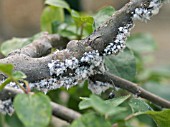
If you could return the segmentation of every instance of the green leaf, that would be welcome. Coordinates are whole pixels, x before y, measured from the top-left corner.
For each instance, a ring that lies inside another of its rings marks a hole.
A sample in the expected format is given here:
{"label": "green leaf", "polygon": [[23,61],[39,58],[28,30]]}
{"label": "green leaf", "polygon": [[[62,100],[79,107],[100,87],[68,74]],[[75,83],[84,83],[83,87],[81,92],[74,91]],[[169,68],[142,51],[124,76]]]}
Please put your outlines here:
{"label": "green leaf", "polygon": [[[77,12],[75,10],[71,10],[71,15],[74,21],[76,26],[80,29],[79,32],[79,33],[82,37],[81,33],[82,34],[85,36],[86,36],[92,33],[93,31],[93,25],[94,21],[93,17],[86,15],[81,15]],[[80,32],[83,31],[83,33]]]}
{"label": "green leaf", "polygon": [[80,14],[76,11],[75,10],[71,10],[71,15],[73,19],[76,18],[80,18]]}
{"label": "green leaf", "polygon": [[7,78],[1,85],[0,83],[0,91],[3,90],[6,85],[11,82],[11,78]]}
{"label": "green leaf", "polygon": [[23,47],[29,44],[30,42],[31,44],[31,39],[29,38],[13,38],[10,40],[6,40],[8,41],[3,42],[0,48],[2,54],[6,56],[11,52],[15,50],[16,49],[22,48]]}
{"label": "green leaf", "polygon": [[159,127],[170,127],[170,109],[167,110],[159,111],[160,112],[156,111],[149,111],[144,114],[147,114],[152,117],[158,126]]}
{"label": "green leaf", "polygon": [[141,33],[143,34],[138,34],[132,35],[132,36],[128,38],[127,43],[128,47],[134,51],[138,53],[142,53],[151,52],[155,51],[156,47],[156,46],[155,42],[153,38],[150,34],[146,33]]}
{"label": "green leaf", "polygon": [[24,126],[20,120],[18,118],[16,114],[11,115],[13,116],[6,115],[5,118],[5,120],[8,125],[8,127],[24,127]]}
{"label": "green leaf", "polygon": [[111,99],[104,101],[100,99],[100,98],[95,95],[93,95],[89,98],[83,97],[81,97],[82,100],[79,104],[79,109],[82,109],[80,110],[85,109],[92,107],[95,108],[93,105],[93,103],[95,103],[97,99],[99,101],[96,103],[99,103],[103,105],[108,105],[106,107],[110,105],[112,107],[116,107],[126,101],[130,96],[131,95],[123,96]]}
{"label": "green leaf", "polygon": [[0,71],[7,75],[7,76],[11,76],[12,74],[13,68],[14,68],[12,64],[4,64],[0,63]]}
{"label": "green leaf", "polygon": [[82,26],[83,24],[88,23],[92,25],[94,22],[94,21],[93,17],[84,15],[80,15],[79,13],[74,10],[71,10],[71,15],[75,22],[78,26]]}
{"label": "green leaf", "polygon": [[41,29],[44,31],[49,31],[47,32],[52,33],[52,23],[56,21],[63,22],[64,20],[64,13],[63,9],[58,7],[49,6],[47,7],[43,10],[43,12],[41,16]]}
{"label": "green leaf", "polygon": [[129,102],[128,103],[131,108],[132,112],[135,113],[140,112],[138,113],[142,112],[145,112],[152,109],[151,108],[146,102],[145,102],[141,99],[135,98],[131,98]]}
{"label": "green leaf", "polygon": [[81,97],[82,100],[79,104],[79,109],[81,110],[89,108],[92,106],[90,102],[90,98],[87,98]]}
{"label": "green leaf", "polygon": [[94,113],[89,113],[87,114],[86,114],[82,116],[78,119],[74,121],[70,127],[112,127],[111,123],[110,123],[102,117],[98,115],[97,115]]}
{"label": "green leaf", "polygon": [[167,78],[170,78],[170,65],[166,66],[164,66],[152,68],[151,71],[152,75],[155,76]]}
{"label": "green leaf", "polygon": [[115,56],[109,56],[105,57],[105,64],[106,66],[109,70],[109,72],[118,76],[124,78],[128,80],[133,81],[136,75],[136,64],[135,57],[132,51],[127,48],[123,51],[125,52],[122,52]]}
{"label": "green leaf", "polygon": [[18,117],[26,127],[46,127],[49,123],[51,118],[52,112],[52,111],[49,98],[43,94],[41,93],[37,93],[32,95],[20,94],[15,97],[14,104],[14,108]]}
{"label": "green leaf", "polygon": [[64,8],[68,10],[70,10],[70,8],[68,4],[63,0],[46,0],[45,3],[46,4],[50,5],[55,7]]}
{"label": "green leaf", "polygon": [[170,91],[170,85],[160,84],[156,82],[149,82],[145,84],[144,83],[143,88],[150,92],[159,96],[170,101],[170,93],[169,95]]}
{"label": "green leaf", "polygon": [[12,75],[15,80],[18,80],[23,79],[27,77],[23,72],[20,71],[16,71],[12,73]]}
{"label": "green leaf", "polygon": [[115,9],[111,6],[107,6],[109,7],[106,7],[102,9],[99,11],[98,12],[94,17],[95,23],[95,28],[97,28],[103,23],[111,16],[112,16],[115,11]]}
{"label": "green leaf", "polygon": [[115,107],[111,104],[113,103],[108,103],[107,101],[107,103],[101,99],[97,96],[96,95],[92,95],[90,96],[91,100],[92,101],[90,101],[93,108],[97,111],[103,115],[108,116],[116,115],[116,114],[126,111],[126,108],[119,107]]}
{"label": "green leaf", "polygon": [[114,107],[118,106],[124,102],[129,98],[130,98],[130,95],[126,95],[128,96],[122,96],[115,98],[104,101],[107,103],[111,103]]}
{"label": "green leaf", "polygon": [[34,37],[26,38],[13,38],[2,43],[0,49],[1,53],[6,56],[11,52],[17,49],[19,49],[29,44],[34,40],[37,39],[42,35],[43,35],[43,32],[42,32],[40,33],[39,33],[33,36]]}
{"label": "green leaf", "polygon": [[66,37],[70,39],[71,40],[77,39],[78,33],[77,34],[77,29],[75,24],[68,24],[64,23],[60,25],[57,30],[57,33],[64,37]]}
{"label": "green leaf", "polygon": [[127,109],[120,107],[115,107],[124,102],[128,97],[129,96],[127,96],[123,98],[123,97],[119,99],[115,100],[117,99],[114,100],[117,101],[118,102],[114,102],[113,100],[111,101],[105,101],[101,99],[97,96],[95,95],[91,95],[90,98],[80,98],[84,100],[79,104],[79,108],[81,109],[85,109],[91,107],[97,111],[98,112],[102,114],[102,115],[109,116],[115,115],[121,112],[123,112]]}
{"label": "green leaf", "polygon": [[137,74],[138,80],[145,81],[150,81],[148,80],[152,81],[159,82],[163,80],[168,79],[170,78],[170,65],[164,65],[166,66],[161,66],[151,67],[146,70],[144,70],[141,74],[140,72],[138,76]]}
{"label": "green leaf", "polygon": [[3,120],[2,116],[3,117],[0,113],[0,127],[3,127],[3,121],[2,118]]}

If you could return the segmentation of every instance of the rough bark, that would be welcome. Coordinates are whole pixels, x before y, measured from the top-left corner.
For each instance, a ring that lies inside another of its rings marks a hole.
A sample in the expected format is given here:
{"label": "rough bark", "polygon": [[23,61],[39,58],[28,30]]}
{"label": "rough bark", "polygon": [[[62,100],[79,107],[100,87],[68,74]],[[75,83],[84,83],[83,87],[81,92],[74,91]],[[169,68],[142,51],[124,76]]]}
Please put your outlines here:
{"label": "rough bark", "polygon": [[[39,58],[31,58],[34,57],[39,57],[49,53],[49,49],[55,45],[51,45],[52,42],[56,42],[62,44],[62,38],[56,35],[46,35],[43,37],[44,38],[34,42],[34,43],[27,46],[20,50],[15,51],[12,53],[6,58],[0,60],[0,63],[10,63],[14,65],[15,69],[16,70],[24,72],[27,76],[27,80],[31,82],[37,81],[45,78],[49,78],[49,71],[47,65],[51,60],[57,59],[64,60],[71,57],[75,56],[76,58],[80,58],[84,52],[87,52],[91,50],[97,50],[101,53],[107,45],[113,41],[117,34],[118,28],[126,24],[130,21],[132,21],[131,12],[136,8],[142,6],[148,6],[148,3],[152,0],[132,0],[132,1],[128,3],[121,9],[115,13],[104,23],[97,29],[88,37],[82,40],[76,41],[78,40],[73,40],[69,42],[68,42],[67,46],[68,52],[64,49],[53,53],[47,56]],[[0,79],[2,79],[3,75],[0,75]]]}

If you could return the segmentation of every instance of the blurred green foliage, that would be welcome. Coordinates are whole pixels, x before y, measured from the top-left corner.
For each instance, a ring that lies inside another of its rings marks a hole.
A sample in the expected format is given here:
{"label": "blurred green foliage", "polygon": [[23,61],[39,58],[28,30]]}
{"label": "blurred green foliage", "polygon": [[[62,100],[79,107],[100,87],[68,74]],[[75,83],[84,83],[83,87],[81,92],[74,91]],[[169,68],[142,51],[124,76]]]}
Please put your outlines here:
{"label": "blurred green foliage", "polygon": [[23,72],[19,71],[15,71],[13,70],[14,68],[12,64],[4,64],[0,63],[0,71],[8,77],[9,78],[7,78],[1,83],[0,87],[0,91],[3,90],[3,89],[7,84],[11,82],[15,82],[19,87],[20,85],[19,80],[22,80],[26,78],[26,76]]}
{"label": "blurred green foliage", "polygon": [[[53,101],[66,106],[79,112],[82,113],[82,117],[74,121],[71,125],[71,127],[110,127],[113,125],[117,125],[120,127],[132,127],[136,126],[145,127],[155,127],[156,123],[160,127],[170,127],[170,110],[161,109],[156,106],[121,89],[114,89],[115,98],[106,100],[98,96],[91,93],[88,89],[88,81],[84,81],[83,83],[69,89],[68,91],[63,88],[48,92],[47,95],[38,94],[32,95],[19,95],[15,98],[14,105],[16,112],[12,117],[0,115],[0,126],[17,127],[46,127],[51,117],[51,109],[48,97]],[[143,88],[164,98],[170,100],[170,93],[169,95],[170,87],[169,81],[170,73],[170,66],[151,67],[147,68],[146,65],[151,64],[153,56],[152,53],[155,52],[157,47],[155,42],[151,35],[147,33],[139,33],[129,37],[127,41],[127,47],[123,52],[116,56],[105,57],[105,64],[109,71],[114,74],[126,79],[140,84]],[[71,9],[69,5],[63,0],[46,0],[45,3],[47,5],[42,13],[41,20],[41,27],[42,31],[47,31],[50,33],[56,33],[61,35],[70,39],[83,39],[92,33],[97,27],[108,19],[116,10],[111,6],[100,9],[98,13],[91,16],[81,12]],[[1,52],[5,55],[14,50],[22,47],[30,43],[41,35],[41,33],[29,38],[16,38],[4,42],[1,46]],[[26,77],[20,72],[13,72],[13,66],[0,64],[0,71],[12,78],[5,83],[1,89],[14,78],[16,81]],[[68,13],[67,16],[64,12],[65,9]],[[40,107],[44,104],[44,110]],[[154,121],[148,117],[148,115],[155,120]],[[104,96],[109,96],[106,92]],[[40,120],[35,121],[36,118]],[[156,111],[161,110],[163,111]]]}
{"label": "blurred green foliage", "polygon": [[45,95],[41,93],[36,93],[32,95],[23,94],[19,94],[15,97],[14,102],[14,108],[16,113],[18,117],[22,122],[25,126],[26,127],[46,127],[49,123],[51,119],[52,113],[52,108],[50,104],[50,99]]}

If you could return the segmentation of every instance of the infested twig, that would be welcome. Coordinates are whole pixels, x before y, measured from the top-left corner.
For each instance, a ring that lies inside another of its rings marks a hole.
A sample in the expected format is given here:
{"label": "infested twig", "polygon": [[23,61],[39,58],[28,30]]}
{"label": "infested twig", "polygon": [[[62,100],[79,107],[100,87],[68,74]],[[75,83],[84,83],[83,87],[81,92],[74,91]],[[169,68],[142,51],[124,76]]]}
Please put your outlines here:
{"label": "infested twig", "polygon": [[94,81],[95,80],[104,82],[108,82],[113,83],[115,84],[111,84],[122,89],[124,89],[138,96],[139,97],[141,97],[148,100],[153,103],[157,105],[162,107],[163,108],[170,108],[170,101],[164,99],[144,89],[138,85],[127,80],[123,79],[108,72],[107,72],[103,75],[97,75],[92,77]]}

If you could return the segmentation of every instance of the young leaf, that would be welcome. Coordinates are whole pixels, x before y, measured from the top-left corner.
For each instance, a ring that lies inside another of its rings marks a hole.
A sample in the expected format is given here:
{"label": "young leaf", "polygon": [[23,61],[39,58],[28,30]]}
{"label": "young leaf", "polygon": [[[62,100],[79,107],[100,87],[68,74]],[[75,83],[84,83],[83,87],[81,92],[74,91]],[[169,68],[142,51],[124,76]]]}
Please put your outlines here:
{"label": "young leaf", "polygon": [[[71,10],[71,15],[78,29],[79,28],[80,28],[79,35],[82,37],[85,33],[85,36],[86,36],[92,33],[93,31],[93,25],[94,21],[93,17],[85,15],[81,15],[77,12],[75,10]],[[86,35],[85,31],[86,32],[88,33]]]}
{"label": "young leaf", "polygon": [[170,109],[167,110],[159,111],[160,112],[156,111],[148,111],[144,114],[147,114],[152,117],[158,126],[159,127],[170,127]]}
{"label": "young leaf", "polygon": [[46,7],[43,11],[43,12],[41,16],[41,29],[44,31],[49,31],[47,32],[52,33],[52,23],[56,21],[63,22],[64,20],[64,13],[63,8],[51,6]]}
{"label": "young leaf", "polygon": [[110,122],[106,120],[101,116],[97,115],[94,113],[90,113],[86,114],[82,116],[78,119],[74,121],[70,127],[112,127],[111,123],[108,123]]}
{"label": "young leaf", "polygon": [[94,17],[95,23],[95,28],[97,28],[103,23],[111,16],[112,16],[115,11],[115,9],[111,6],[107,6],[109,7],[106,7],[102,9],[99,11],[98,12]]}
{"label": "young leaf", "polygon": [[64,8],[68,10],[70,10],[70,8],[68,4],[63,0],[46,0],[45,3],[46,4],[50,5],[55,7]]}
{"label": "young leaf", "polygon": [[26,76],[23,72],[19,71],[15,71],[12,73],[12,77],[16,80],[18,80],[26,78]]}
{"label": "young leaf", "polygon": [[35,93],[37,94],[30,95],[24,94],[20,94],[15,97],[14,104],[14,108],[18,117],[26,127],[46,127],[49,123],[51,118],[52,112],[52,111],[49,98],[43,94],[41,93]]}
{"label": "young leaf", "polygon": [[135,57],[133,53],[130,49],[127,48],[123,51],[125,52],[120,53],[116,56],[111,56],[105,57],[105,63],[106,67],[110,70],[108,71],[118,76],[126,79],[131,81],[134,80],[136,73],[136,64]]}
{"label": "young leaf", "polygon": [[94,21],[93,17],[89,16],[83,16],[79,14],[79,13],[74,10],[71,10],[71,15],[75,22],[78,26],[82,26],[82,25],[87,23],[92,24],[94,23]]}

